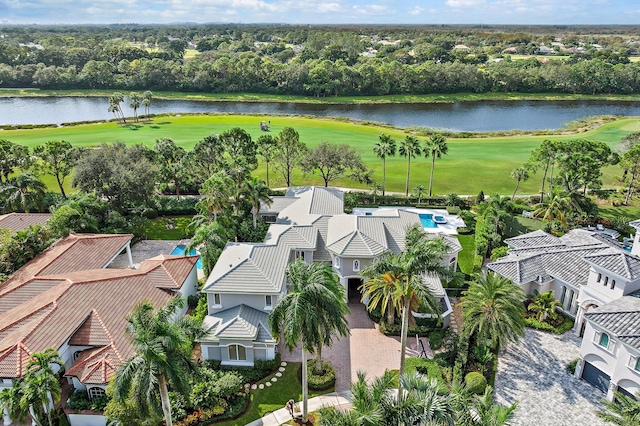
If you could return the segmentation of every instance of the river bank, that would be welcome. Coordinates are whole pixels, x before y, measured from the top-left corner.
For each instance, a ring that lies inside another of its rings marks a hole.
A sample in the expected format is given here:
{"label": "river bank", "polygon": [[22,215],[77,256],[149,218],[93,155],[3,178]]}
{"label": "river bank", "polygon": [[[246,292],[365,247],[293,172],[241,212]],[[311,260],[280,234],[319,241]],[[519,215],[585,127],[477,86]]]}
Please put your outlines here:
{"label": "river bank", "polygon": [[[361,96],[316,97],[289,95],[238,93],[225,94],[153,91],[153,99],[179,100],[213,102],[285,102],[305,104],[381,104],[404,103],[444,103],[494,101],[606,101],[639,102],[638,95],[593,95],[550,93],[519,93],[515,92],[495,93],[463,93],[412,95]],[[103,90],[83,89],[61,90],[44,90],[24,88],[20,89],[12,89],[2,88],[0,92],[0,97],[42,97],[46,96],[87,97],[98,97],[111,96],[114,92],[128,93],[128,90]]]}

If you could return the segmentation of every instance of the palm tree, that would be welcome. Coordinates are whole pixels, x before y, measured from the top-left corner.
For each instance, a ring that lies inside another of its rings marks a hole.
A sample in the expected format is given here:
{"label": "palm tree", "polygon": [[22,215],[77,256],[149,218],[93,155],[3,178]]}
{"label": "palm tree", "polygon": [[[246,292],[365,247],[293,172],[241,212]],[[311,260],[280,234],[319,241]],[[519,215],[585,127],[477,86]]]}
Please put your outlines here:
{"label": "palm tree", "polygon": [[[414,226],[407,231],[405,239],[405,249],[397,254],[387,253],[376,260],[362,272],[362,276],[369,279],[360,286],[364,291],[362,297],[363,301],[368,299],[367,309],[371,311],[376,309],[380,305],[382,311],[387,311],[392,307],[402,310],[400,377],[404,374],[407,333],[410,311],[417,304],[422,303],[435,312],[439,312],[439,307],[429,288],[423,281],[423,275],[428,274],[437,274],[443,277],[449,277],[451,273],[450,269],[442,265],[443,258],[450,248],[441,238],[430,239],[419,226]],[[399,382],[399,393],[401,384]]]}
{"label": "palm tree", "polygon": [[529,176],[527,169],[523,167],[518,167],[511,172],[510,176],[512,179],[516,179],[516,185],[515,189],[511,198],[513,200],[518,189],[521,181],[525,181],[528,180]]}
{"label": "palm tree", "polygon": [[417,185],[413,190],[413,195],[418,198],[418,204],[422,203],[421,202],[421,198],[424,196],[425,188],[423,185]]}
{"label": "palm tree", "polygon": [[[405,413],[398,420],[410,420],[402,422],[406,425],[429,425],[433,424],[438,425],[454,425],[454,411],[447,395],[441,394],[441,387],[437,381],[417,372],[411,374],[403,375],[399,379],[402,384],[402,388],[406,390],[402,398],[398,397],[398,405],[400,405]],[[393,422],[390,424],[401,424],[398,422]],[[406,418],[409,413],[409,419]]]}
{"label": "palm tree", "polygon": [[400,142],[399,150],[399,154],[404,157],[407,157],[407,172],[405,190],[405,196],[408,197],[409,191],[410,169],[411,159],[421,154],[421,146],[419,140],[413,136],[407,135],[404,140]]}
{"label": "palm tree", "polygon": [[208,276],[213,268],[226,244],[234,238],[232,229],[224,226],[218,222],[211,222],[209,223],[203,223],[197,227],[194,235],[185,249],[185,253],[188,253],[195,249],[199,249],[200,255],[202,260],[204,275]]}
{"label": "palm tree", "polygon": [[120,92],[115,92],[109,99],[109,110],[113,112],[118,118],[122,120],[122,122],[126,124],[126,119],[120,105],[124,100],[124,95]]}
{"label": "palm tree", "polygon": [[494,396],[492,386],[487,386],[483,395],[473,395],[470,402],[471,415],[473,419],[472,426],[508,426],[513,419],[518,405],[517,401],[509,406],[505,406],[496,402]]}
{"label": "palm tree", "polygon": [[142,96],[142,103],[145,108],[145,114],[148,118],[149,115],[151,102],[152,102],[152,92],[150,91],[145,91]]}
{"label": "palm tree", "polygon": [[270,135],[263,135],[258,138],[257,143],[257,153],[263,157],[265,162],[266,170],[266,184],[269,188],[269,164],[271,160],[277,143],[277,139]]}
{"label": "palm tree", "polygon": [[327,334],[334,336],[338,334],[343,336],[348,333],[348,325],[346,321],[346,315],[348,311],[345,300],[344,289],[333,272],[330,266],[319,263],[308,264],[300,259],[288,265],[286,272],[286,276],[291,287],[287,294],[275,305],[268,319],[270,329],[274,337],[278,339],[282,336],[287,347],[291,352],[300,342],[302,355],[302,383],[303,405],[302,413],[304,422],[308,421],[308,408],[307,352],[314,353],[321,350],[321,346],[327,342]]}
{"label": "palm tree", "polygon": [[385,134],[379,135],[379,140],[374,146],[373,150],[377,157],[382,159],[383,165],[382,191],[382,195],[385,196],[386,184],[386,158],[395,156],[396,150],[396,144],[395,140],[391,138],[391,136]]}
{"label": "palm tree", "polygon": [[536,317],[538,321],[544,321],[548,318],[555,319],[557,318],[557,310],[555,309],[562,306],[560,302],[554,298],[554,294],[552,290],[539,294],[536,289],[536,294],[532,302],[527,306],[527,310],[536,312]]}
{"label": "palm tree", "polygon": [[37,210],[41,207],[46,191],[46,185],[37,177],[30,173],[21,173],[5,182],[0,190],[0,194],[4,194],[6,198],[7,203],[17,210],[21,209],[28,213],[34,206]]}
{"label": "palm tree", "polygon": [[629,396],[616,391],[614,394],[614,401],[601,401],[606,410],[599,411],[595,412],[598,417],[608,423],[620,426],[637,426],[640,422],[640,392],[636,393],[635,398]]}
{"label": "palm tree", "polygon": [[269,194],[269,187],[261,180],[253,176],[251,179],[244,182],[241,191],[241,197],[248,201],[251,206],[251,211],[253,218],[253,225],[254,229],[257,228],[257,216],[260,211],[263,202],[268,208],[273,201]]}
{"label": "palm tree", "polygon": [[568,196],[564,193],[560,191],[553,191],[551,197],[546,199],[543,203],[540,203],[535,206],[534,215],[536,217],[540,217],[550,223],[556,221],[566,228],[568,226],[567,215],[571,210],[571,202]]}
{"label": "palm tree", "polygon": [[122,364],[117,370],[114,382],[114,397],[120,401],[125,401],[130,394],[135,401],[141,416],[146,417],[150,411],[158,411],[159,400],[166,426],[172,426],[171,410],[168,392],[169,385],[174,391],[185,395],[189,390],[189,375],[195,373],[195,366],[190,356],[192,342],[204,334],[201,324],[195,321],[190,316],[176,317],[175,313],[184,306],[184,299],[175,297],[166,305],[156,310],[150,302],[146,301],[136,306],[128,318],[127,332],[131,338],[134,349],[134,355]]}
{"label": "palm tree", "polygon": [[24,375],[16,380],[13,387],[0,392],[0,404],[3,408],[7,408],[11,417],[22,422],[28,413],[37,426],[45,425],[54,426],[52,415],[54,404],[60,400],[61,390],[57,375],[54,371],[53,366],[62,367],[64,363],[55,349],[50,348],[43,352],[33,354],[26,366],[26,371]]}
{"label": "palm tree", "polygon": [[524,307],[523,302],[525,295],[521,288],[512,283],[509,279],[494,273],[490,272],[477,277],[464,294],[461,304],[465,319],[462,330],[470,336],[475,334],[479,342],[492,348],[495,354],[509,342],[515,342],[524,335]]}
{"label": "palm tree", "polygon": [[201,198],[198,204],[203,211],[213,215],[215,222],[218,218],[218,214],[224,211],[231,206],[231,199],[234,193],[235,184],[231,178],[224,172],[218,172],[213,175],[204,182],[200,190]]}
{"label": "palm tree", "polygon": [[448,153],[448,147],[446,143],[446,138],[439,134],[434,134],[425,143],[423,151],[425,158],[431,156],[432,160],[431,171],[430,175],[429,188],[429,197],[433,196],[432,195],[432,186],[434,173],[435,163],[436,158],[440,158]]}
{"label": "palm tree", "polygon": [[382,190],[382,186],[380,183],[376,182],[371,182],[370,186],[373,197],[373,202],[375,205],[377,196]]}
{"label": "palm tree", "polygon": [[140,107],[141,103],[141,98],[139,94],[135,92],[131,92],[129,95],[129,101],[130,99],[129,106],[133,109],[134,117],[134,118],[137,123],[138,119],[137,110]]}

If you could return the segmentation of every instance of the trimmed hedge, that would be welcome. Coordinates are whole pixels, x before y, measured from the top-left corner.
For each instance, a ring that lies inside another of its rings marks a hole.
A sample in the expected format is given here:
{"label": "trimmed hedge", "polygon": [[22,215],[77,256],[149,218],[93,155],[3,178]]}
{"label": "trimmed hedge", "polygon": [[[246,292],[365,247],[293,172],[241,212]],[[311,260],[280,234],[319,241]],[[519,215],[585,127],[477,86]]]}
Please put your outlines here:
{"label": "trimmed hedge", "polygon": [[220,360],[206,360],[205,365],[209,368],[215,371],[233,371],[240,375],[243,383],[254,383],[259,381],[266,377],[278,368],[281,363],[281,357],[280,353],[276,353],[275,359],[267,361],[263,360],[254,360],[254,367],[246,366],[222,366]]}
{"label": "trimmed hedge", "polygon": [[429,344],[432,350],[437,350],[441,348],[443,344],[443,342],[444,330],[435,330],[430,332],[428,337],[429,341]]}
{"label": "trimmed hedge", "polygon": [[315,359],[309,359],[307,365],[308,383],[309,389],[314,390],[324,390],[329,388],[335,385],[336,378],[335,371],[330,362],[322,359],[322,364],[323,374],[317,375],[314,371],[315,363]]}
{"label": "trimmed hedge", "polygon": [[571,318],[566,318],[561,324],[556,327],[548,323],[539,321],[534,318],[525,318],[525,325],[528,327],[543,331],[549,332],[560,335],[574,328],[574,322]]}
{"label": "trimmed hedge", "polygon": [[479,395],[483,394],[487,385],[487,381],[485,377],[479,372],[473,371],[468,373],[465,377],[465,384],[468,391],[475,394]]}

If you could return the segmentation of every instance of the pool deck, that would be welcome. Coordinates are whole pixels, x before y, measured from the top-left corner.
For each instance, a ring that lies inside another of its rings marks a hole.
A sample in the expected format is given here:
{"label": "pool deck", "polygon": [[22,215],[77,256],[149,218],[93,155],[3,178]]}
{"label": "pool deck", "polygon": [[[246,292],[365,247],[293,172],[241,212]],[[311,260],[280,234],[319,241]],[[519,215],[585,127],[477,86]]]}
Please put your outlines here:
{"label": "pool deck", "polygon": [[377,208],[354,208],[352,214],[359,215],[366,215],[366,213],[376,212],[376,215],[381,215],[383,210],[402,210],[419,214],[430,214],[434,217],[437,216],[441,216],[448,222],[444,224],[437,223],[437,227],[429,228],[424,228],[427,233],[442,233],[450,235],[457,235],[457,228],[466,226],[463,220],[457,215],[452,215],[448,213],[446,209],[425,209],[410,207],[381,206]]}
{"label": "pool deck", "polygon": [[[155,257],[161,254],[169,255],[177,245],[188,245],[190,241],[189,239],[185,239],[181,240],[144,240],[140,241],[131,247],[131,253],[135,268],[138,268],[143,261],[150,258]],[[108,267],[118,269],[124,269],[128,268],[128,261],[126,253],[124,253],[117,256],[114,260]]]}

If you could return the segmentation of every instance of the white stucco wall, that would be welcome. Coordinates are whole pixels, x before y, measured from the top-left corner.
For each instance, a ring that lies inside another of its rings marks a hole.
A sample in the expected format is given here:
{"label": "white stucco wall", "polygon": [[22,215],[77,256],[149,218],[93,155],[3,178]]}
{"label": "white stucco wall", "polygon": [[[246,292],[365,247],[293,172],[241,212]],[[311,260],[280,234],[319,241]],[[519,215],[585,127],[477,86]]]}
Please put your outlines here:
{"label": "white stucco wall", "polygon": [[106,419],[103,415],[85,414],[67,414],[67,417],[71,426],[106,426]]}
{"label": "white stucco wall", "polygon": [[[220,299],[221,305],[214,305],[214,293],[206,293],[208,304],[208,312],[211,316],[216,313],[239,305],[244,304],[260,311],[266,312],[270,312],[270,309],[266,309],[266,294],[253,295],[255,294],[248,295],[246,294],[226,294],[224,293],[220,294]],[[278,294],[270,294],[272,297],[272,306],[275,306],[278,300]],[[239,286],[239,290],[241,290],[241,286]]]}

